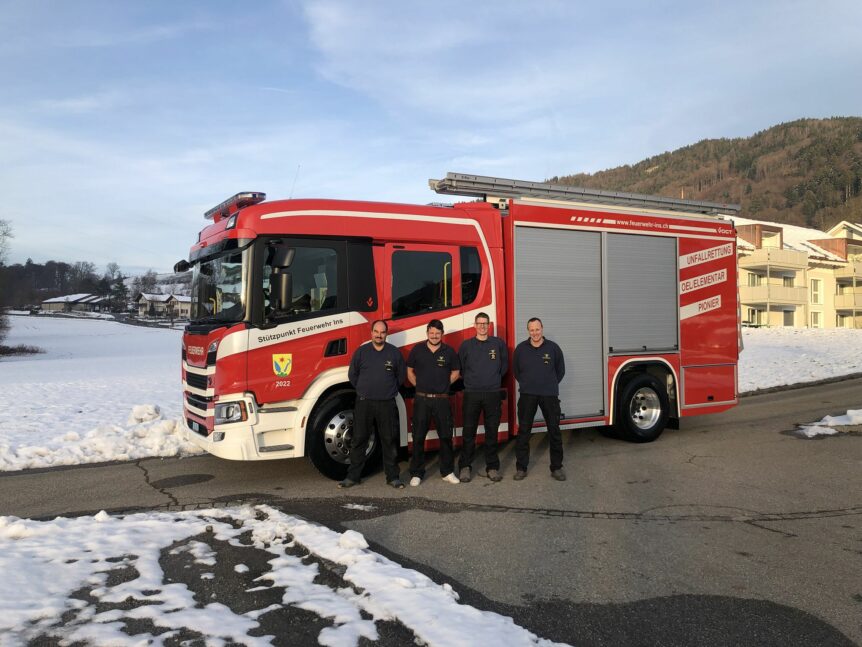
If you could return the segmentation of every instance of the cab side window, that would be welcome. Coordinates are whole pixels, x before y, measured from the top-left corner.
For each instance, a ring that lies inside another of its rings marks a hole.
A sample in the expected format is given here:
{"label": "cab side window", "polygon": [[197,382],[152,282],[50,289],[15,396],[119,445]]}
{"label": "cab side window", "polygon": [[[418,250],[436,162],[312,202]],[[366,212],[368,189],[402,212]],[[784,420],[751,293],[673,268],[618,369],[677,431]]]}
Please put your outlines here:
{"label": "cab side window", "polygon": [[460,247],[460,254],[461,282],[462,304],[467,305],[473,302],[478,295],[479,286],[481,282],[482,272],[481,260],[477,248],[473,247]]}
{"label": "cab side window", "polygon": [[453,303],[452,290],[452,256],[447,252],[402,250],[394,252],[392,256],[392,316],[396,318],[451,307]]}
{"label": "cab side window", "polygon": [[321,247],[277,245],[269,248],[263,271],[264,304],[268,319],[288,318],[305,314],[337,309],[338,303],[338,255],[333,248]]}

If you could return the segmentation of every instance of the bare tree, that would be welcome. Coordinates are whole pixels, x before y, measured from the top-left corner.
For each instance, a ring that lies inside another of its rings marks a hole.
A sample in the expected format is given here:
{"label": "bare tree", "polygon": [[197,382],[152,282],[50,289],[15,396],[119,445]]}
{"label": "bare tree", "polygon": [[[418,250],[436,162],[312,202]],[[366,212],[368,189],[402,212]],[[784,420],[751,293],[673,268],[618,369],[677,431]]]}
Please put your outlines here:
{"label": "bare tree", "polygon": [[[11,226],[8,221],[0,219],[0,265],[3,265],[7,256],[9,247],[9,241],[12,237],[12,233]],[[0,341],[2,341],[8,331],[8,321],[4,311],[0,310]],[[0,292],[5,289],[0,280]],[[3,275],[0,275],[1,280]]]}
{"label": "bare tree", "polygon": [[109,262],[106,266],[105,276],[109,281],[113,282],[117,277],[120,273],[120,267],[118,263],[114,262]]}
{"label": "bare tree", "polygon": [[0,264],[5,262],[9,247],[9,240],[13,237],[11,225],[8,221],[0,219]]}

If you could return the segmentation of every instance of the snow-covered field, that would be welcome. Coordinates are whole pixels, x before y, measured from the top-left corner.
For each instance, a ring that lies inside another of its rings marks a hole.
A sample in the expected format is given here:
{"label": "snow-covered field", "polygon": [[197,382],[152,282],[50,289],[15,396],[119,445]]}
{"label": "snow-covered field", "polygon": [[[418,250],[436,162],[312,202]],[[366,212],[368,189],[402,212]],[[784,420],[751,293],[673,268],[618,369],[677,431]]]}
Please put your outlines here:
{"label": "snow-covered field", "polygon": [[[199,451],[178,434],[181,411],[179,349],[181,332],[173,330],[135,327],[107,321],[19,316],[12,316],[7,345],[25,344],[44,348],[45,354],[0,358],[0,471],[4,471],[194,453]],[[739,386],[742,393],[775,386],[813,381],[862,372],[862,330],[781,328],[777,329],[744,329],[744,349],[739,366]]]}
{"label": "snow-covered field", "polygon": [[862,372],[862,330],[844,329],[758,328],[743,330],[744,349],[740,357],[739,370],[739,391],[744,393],[772,387],[817,381]]}
{"label": "snow-covered field", "polygon": [[108,321],[43,317],[10,316],[11,329],[5,343],[12,346],[20,344],[41,347],[45,353],[26,356],[10,356],[0,360],[0,471],[175,455],[196,450],[179,437],[177,423],[181,414],[179,351],[181,332],[173,330],[136,327]]}
{"label": "snow-covered field", "polygon": [[[513,623],[513,619],[458,603],[458,594],[448,583],[437,583],[370,550],[361,534],[351,531],[339,533],[263,506],[179,513],[146,513],[112,517],[103,512],[93,517],[37,521],[0,516],[0,647],[43,641],[112,646],[177,643],[205,636],[206,645],[270,645],[267,623],[295,606],[326,620],[318,636],[319,644],[352,646],[379,637],[375,621],[398,621],[414,634],[417,644],[449,646],[480,636],[493,645],[547,645],[552,644]],[[14,316],[7,343],[42,347],[44,354],[0,359],[0,471],[191,453],[196,450],[180,439],[179,331],[139,328],[111,322]],[[745,348],[740,364],[740,390],[747,391],[862,372],[862,331],[834,330],[744,330]],[[218,600],[219,569],[247,583],[246,596],[265,593],[269,601],[241,614]],[[243,563],[225,565],[226,556],[212,547],[222,541],[238,548],[249,543],[267,555],[266,567],[254,569]],[[859,409],[802,427],[799,434],[807,437],[838,432],[841,426],[862,424],[862,395]],[[165,555],[185,561],[186,581],[167,582],[162,566]],[[325,585],[316,580],[322,564],[335,564],[340,583]],[[196,595],[211,585],[210,602],[199,606]]]}

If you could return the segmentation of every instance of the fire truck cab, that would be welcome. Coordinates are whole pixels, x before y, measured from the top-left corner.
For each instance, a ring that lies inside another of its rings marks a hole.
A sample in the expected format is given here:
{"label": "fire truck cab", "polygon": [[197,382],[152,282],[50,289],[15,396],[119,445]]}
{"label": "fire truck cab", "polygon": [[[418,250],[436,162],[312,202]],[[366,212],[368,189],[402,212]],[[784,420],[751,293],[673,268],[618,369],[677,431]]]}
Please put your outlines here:
{"label": "fire truck cab", "polygon": [[[511,350],[526,334],[526,320],[536,315],[543,320],[546,334],[564,349],[568,370],[560,392],[563,428],[615,424],[628,439],[642,442],[656,439],[670,419],[723,410],[737,403],[736,370],[739,347],[735,231],[729,218],[739,207],[578,189],[572,187],[451,173],[431,186],[438,192],[481,197],[478,201],[439,206],[310,199],[266,201],[263,193],[239,193],[204,214],[213,222],[201,231],[187,261],[179,261],[175,270],[192,270],[192,314],[183,336],[182,363],[185,436],[211,453],[227,459],[252,460],[309,457],[320,471],[333,479],[345,476],[351,434],[354,393],[346,375],[352,353],[370,338],[370,322],[383,318],[389,325],[388,341],[406,353],[423,340],[429,319],[443,320],[446,343],[456,348],[473,333],[473,320],[480,311],[490,315],[494,334],[504,339]],[[507,375],[500,440],[515,432],[516,382]],[[409,448],[413,391],[405,386],[398,398],[401,445]],[[461,396],[457,382],[451,396],[459,441]],[[437,444],[433,431],[428,446]]]}

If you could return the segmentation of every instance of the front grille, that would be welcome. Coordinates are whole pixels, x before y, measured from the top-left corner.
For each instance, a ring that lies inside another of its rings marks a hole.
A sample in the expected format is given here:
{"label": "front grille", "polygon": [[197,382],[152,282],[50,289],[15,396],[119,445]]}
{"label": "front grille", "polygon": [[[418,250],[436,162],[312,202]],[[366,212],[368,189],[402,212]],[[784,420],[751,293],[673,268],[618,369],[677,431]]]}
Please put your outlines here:
{"label": "front grille", "polygon": [[186,400],[189,405],[198,409],[206,411],[209,404],[213,399],[204,397],[191,393],[186,393]]}
{"label": "front grille", "polygon": [[207,376],[194,373],[186,370],[186,383],[190,386],[201,390],[205,390],[208,388],[207,381]]}
{"label": "front grille", "polygon": [[207,435],[207,430],[205,426],[190,418],[186,418],[187,425],[191,430],[200,435],[206,437]]}

